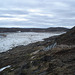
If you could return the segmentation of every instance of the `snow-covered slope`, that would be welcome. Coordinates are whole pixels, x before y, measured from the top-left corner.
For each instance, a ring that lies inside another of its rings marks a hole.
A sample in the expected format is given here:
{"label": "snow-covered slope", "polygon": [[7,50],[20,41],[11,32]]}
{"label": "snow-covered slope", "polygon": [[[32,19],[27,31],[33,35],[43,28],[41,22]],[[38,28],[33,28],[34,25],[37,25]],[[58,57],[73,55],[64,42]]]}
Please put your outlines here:
{"label": "snow-covered slope", "polygon": [[0,52],[4,52],[8,50],[13,48],[14,47],[21,45],[26,45],[30,43],[33,43],[39,41],[44,41],[41,39],[47,38],[51,36],[58,35],[62,33],[42,33],[28,32],[24,32],[20,33],[4,33],[8,36],[0,38]]}

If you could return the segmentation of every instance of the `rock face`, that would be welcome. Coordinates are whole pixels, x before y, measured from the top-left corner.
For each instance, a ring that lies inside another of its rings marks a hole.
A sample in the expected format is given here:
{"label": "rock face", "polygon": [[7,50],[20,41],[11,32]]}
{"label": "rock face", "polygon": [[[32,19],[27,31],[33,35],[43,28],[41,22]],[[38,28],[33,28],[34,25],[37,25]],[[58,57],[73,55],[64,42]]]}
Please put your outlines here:
{"label": "rock face", "polygon": [[[17,47],[9,51],[10,52],[2,53],[0,55],[0,68],[5,67],[3,66],[11,65],[11,67],[4,70],[5,71],[0,72],[0,75],[75,75],[75,45],[74,47],[75,43],[75,42],[72,42],[75,41],[75,37],[74,39],[75,33],[75,27],[71,29],[71,30],[64,34],[60,36],[50,37],[52,38],[45,39],[45,41],[35,43],[27,45],[28,46],[23,46]],[[57,43],[54,47],[49,49],[49,46],[54,45],[52,44]],[[48,47],[48,50],[43,50],[46,49],[47,49]],[[73,41],[71,41],[72,39]]]}

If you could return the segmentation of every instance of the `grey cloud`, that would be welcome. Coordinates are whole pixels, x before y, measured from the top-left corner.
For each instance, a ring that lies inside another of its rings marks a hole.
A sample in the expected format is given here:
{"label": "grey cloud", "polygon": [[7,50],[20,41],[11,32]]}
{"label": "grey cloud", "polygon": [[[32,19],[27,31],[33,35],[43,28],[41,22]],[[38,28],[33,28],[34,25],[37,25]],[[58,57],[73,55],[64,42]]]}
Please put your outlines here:
{"label": "grey cloud", "polygon": [[0,14],[17,14],[15,15],[19,14],[21,15],[24,14],[28,14],[28,12],[24,10],[0,10]]}
{"label": "grey cloud", "polygon": [[12,18],[14,17],[10,16],[0,15],[0,18]]}
{"label": "grey cloud", "polygon": [[[55,26],[53,27],[58,26],[67,26],[65,27],[75,26],[74,23],[75,25],[75,18],[74,20],[75,14],[75,1],[73,0],[5,0],[4,2],[1,0],[0,1],[0,9],[1,7],[0,12],[0,19],[1,17],[6,18],[12,18],[14,17],[15,19],[15,16],[12,15],[27,15],[27,17],[23,17],[23,19],[28,19],[30,20],[25,22],[23,21],[9,21],[9,22],[6,20],[2,21],[1,19],[0,22],[0,26],[5,25],[7,26],[10,25],[12,26],[13,25],[17,26],[15,25],[30,27],[28,26],[33,27],[46,27]],[[42,10],[38,13],[41,14],[51,14],[55,16],[52,17],[44,15],[43,16],[41,15],[34,14],[38,12],[36,11],[32,11],[34,12],[28,11],[29,8],[29,10],[31,9],[35,9],[33,10],[38,9]],[[10,16],[6,16],[1,14],[11,14]],[[17,10],[20,9],[19,8],[23,10]],[[18,9],[16,9],[17,7]]]}

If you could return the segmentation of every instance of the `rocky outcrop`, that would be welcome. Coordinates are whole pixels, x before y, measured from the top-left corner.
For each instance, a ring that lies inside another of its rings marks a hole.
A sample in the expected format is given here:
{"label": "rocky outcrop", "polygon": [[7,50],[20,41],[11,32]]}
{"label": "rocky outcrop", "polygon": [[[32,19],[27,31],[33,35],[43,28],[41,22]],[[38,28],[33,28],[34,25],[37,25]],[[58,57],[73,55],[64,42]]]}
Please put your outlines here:
{"label": "rocky outcrop", "polygon": [[6,37],[8,35],[4,34],[0,34],[0,38]]}

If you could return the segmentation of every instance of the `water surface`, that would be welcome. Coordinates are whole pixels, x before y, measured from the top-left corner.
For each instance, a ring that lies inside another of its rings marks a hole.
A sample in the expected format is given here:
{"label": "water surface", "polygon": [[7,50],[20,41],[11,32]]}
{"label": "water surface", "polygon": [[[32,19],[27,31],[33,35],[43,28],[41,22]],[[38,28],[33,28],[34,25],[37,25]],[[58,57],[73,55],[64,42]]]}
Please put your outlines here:
{"label": "water surface", "polygon": [[0,39],[0,52],[4,52],[8,50],[13,48],[14,47],[21,45],[26,45],[30,43],[33,43],[39,41],[43,41],[44,38],[47,38],[55,35],[59,35],[63,33],[42,33],[28,32],[22,32],[20,33],[0,33],[1,34],[3,34],[7,36],[5,37],[1,36]]}

